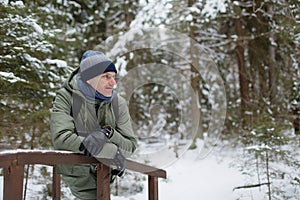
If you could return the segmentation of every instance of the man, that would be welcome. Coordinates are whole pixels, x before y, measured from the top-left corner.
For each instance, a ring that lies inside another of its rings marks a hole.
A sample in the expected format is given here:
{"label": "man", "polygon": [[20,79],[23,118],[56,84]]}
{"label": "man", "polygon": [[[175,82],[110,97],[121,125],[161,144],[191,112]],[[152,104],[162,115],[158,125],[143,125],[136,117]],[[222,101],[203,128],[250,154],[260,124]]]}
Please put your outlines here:
{"label": "man", "polygon": [[[51,132],[54,148],[58,150],[66,150],[91,156],[99,159],[104,158],[111,160],[111,165],[116,167],[112,172],[116,175],[122,175],[125,167],[125,157],[130,156],[135,150],[137,146],[137,140],[133,133],[128,108],[125,99],[115,94],[114,88],[116,84],[115,77],[117,71],[113,62],[106,57],[102,52],[88,50],[84,53],[79,68],[73,71],[61,89],[59,89],[53,102],[53,105],[50,111],[51,115]],[[79,199],[96,199],[96,165],[80,164],[76,165],[60,165],[56,168],[71,190],[72,194]]]}

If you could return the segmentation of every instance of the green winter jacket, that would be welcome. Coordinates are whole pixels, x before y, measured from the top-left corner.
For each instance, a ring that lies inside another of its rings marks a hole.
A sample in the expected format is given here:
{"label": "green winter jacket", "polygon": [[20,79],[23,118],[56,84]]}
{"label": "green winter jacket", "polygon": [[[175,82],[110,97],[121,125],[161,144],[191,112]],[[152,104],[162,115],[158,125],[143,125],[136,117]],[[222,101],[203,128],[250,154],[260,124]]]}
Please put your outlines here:
{"label": "green winter jacket", "polygon": [[[85,136],[92,131],[105,125],[110,125],[113,129],[113,135],[105,145],[100,153],[100,157],[113,159],[118,147],[125,157],[129,156],[134,152],[137,147],[137,139],[133,132],[128,109],[125,99],[120,96],[118,98],[119,115],[116,122],[111,101],[107,102],[103,102],[92,100],[87,100],[78,88],[76,79],[78,72],[78,68],[70,76],[61,89],[59,89],[53,102],[53,106],[50,110],[51,117],[51,121],[50,125],[52,140],[55,149],[60,150],[66,150],[78,153],[84,153],[79,150],[79,147]],[[94,178],[96,177],[89,177],[87,180],[87,176],[95,176],[95,165],[58,165],[58,173],[62,174],[74,195],[81,199],[93,199],[93,194],[84,193],[85,191],[89,191],[96,188]],[[72,96],[75,92],[82,100],[82,102],[76,118],[74,120],[72,110],[73,100]]]}

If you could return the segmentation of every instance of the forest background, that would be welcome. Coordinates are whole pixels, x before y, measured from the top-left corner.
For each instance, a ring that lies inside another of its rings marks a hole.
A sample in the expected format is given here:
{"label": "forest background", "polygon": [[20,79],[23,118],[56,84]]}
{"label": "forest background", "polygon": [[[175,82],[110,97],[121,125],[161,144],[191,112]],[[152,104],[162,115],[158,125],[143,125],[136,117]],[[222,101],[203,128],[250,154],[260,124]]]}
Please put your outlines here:
{"label": "forest background", "polygon": [[[196,138],[203,139],[209,136],[208,146],[216,145],[213,141],[229,141],[230,145],[241,147],[251,155],[248,159],[263,171],[265,183],[270,187],[272,179],[288,179],[291,185],[299,188],[300,176],[288,174],[281,168],[270,168],[269,162],[279,162],[288,168],[299,169],[300,165],[298,157],[294,154],[299,153],[300,115],[300,4],[298,0],[240,0],[204,1],[188,0],[164,1],[136,0],[132,1],[66,0],[24,1],[1,1],[0,6],[0,42],[0,82],[1,88],[0,111],[0,149],[52,149],[51,138],[49,131],[49,110],[56,91],[63,83],[71,71],[78,67],[83,51],[100,48],[98,44],[103,44],[112,36],[120,36],[134,29],[153,28],[177,31],[204,47],[213,59],[224,84],[226,105],[226,117],[222,131],[212,135],[208,134],[210,125],[212,104],[217,102],[211,102],[212,90],[221,88],[211,88],[204,76],[194,67],[193,63],[202,64],[198,57],[177,58],[176,52],[168,52],[158,49],[138,49],[115,57],[114,61],[121,72],[120,79],[134,67],[142,67],[146,63],[156,63],[150,69],[155,69],[155,65],[161,64],[170,66],[185,77],[196,95],[197,107],[201,117],[197,121],[198,130],[189,149],[197,148]],[[180,123],[183,106],[178,106],[179,101],[167,85],[148,83],[134,89],[129,104],[131,116],[137,125],[134,130],[139,133],[140,139],[155,142],[149,133],[149,127],[154,128],[154,120],[165,119],[164,123],[158,128],[166,135],[183,141],[189,139],[189,129],[184,129]],[[269,198],[293,194],[286,194],[277,187],[269,188]],[[138,36],[134,36],[131,42],[140,43],[145,41]],[[190,118],[196,117],[190,112]],[[243,163],[244,169],[248,163]]]}

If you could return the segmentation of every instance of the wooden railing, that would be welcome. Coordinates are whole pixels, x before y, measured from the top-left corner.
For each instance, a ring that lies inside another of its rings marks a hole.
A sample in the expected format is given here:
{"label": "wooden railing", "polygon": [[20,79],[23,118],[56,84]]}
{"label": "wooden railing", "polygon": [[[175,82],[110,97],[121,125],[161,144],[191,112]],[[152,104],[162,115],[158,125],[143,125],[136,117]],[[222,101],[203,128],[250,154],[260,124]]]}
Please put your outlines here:
{"label": "wooden railing", "polygon": [[[60,184],[61,180],[60,175],[56,173],[56,164],[97,164],[97,186],[97,200],[110,200],[110,168],[97,160],[97,159],[79,154],[71,153],[63,151],[58,151],[20,150],[15,151],[6,151],[0,153],[0,168],[3,168],[4,182],[3,200],[21,200],[23,197],[24,166],[30,164],[37,164],[53,166],[52,198],[56,200],[60,200],[61,191]],[[127,159],[126,165],[126,169],[136,172],[148,175],[148,194],[149,200],[158,200],[158,178],[166,178],[166,171],[133,161]]]}

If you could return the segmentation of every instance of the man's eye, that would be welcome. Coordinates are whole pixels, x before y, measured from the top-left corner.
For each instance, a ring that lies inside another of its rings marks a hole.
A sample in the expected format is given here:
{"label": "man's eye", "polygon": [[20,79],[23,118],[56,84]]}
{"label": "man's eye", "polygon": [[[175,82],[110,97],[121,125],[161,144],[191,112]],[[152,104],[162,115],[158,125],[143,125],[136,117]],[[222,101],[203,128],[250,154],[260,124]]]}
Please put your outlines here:
{"label": "man's eye", "polygon": [[110,75],[106,75],[105,78],[108,79],[114,78],[114,76]]}

